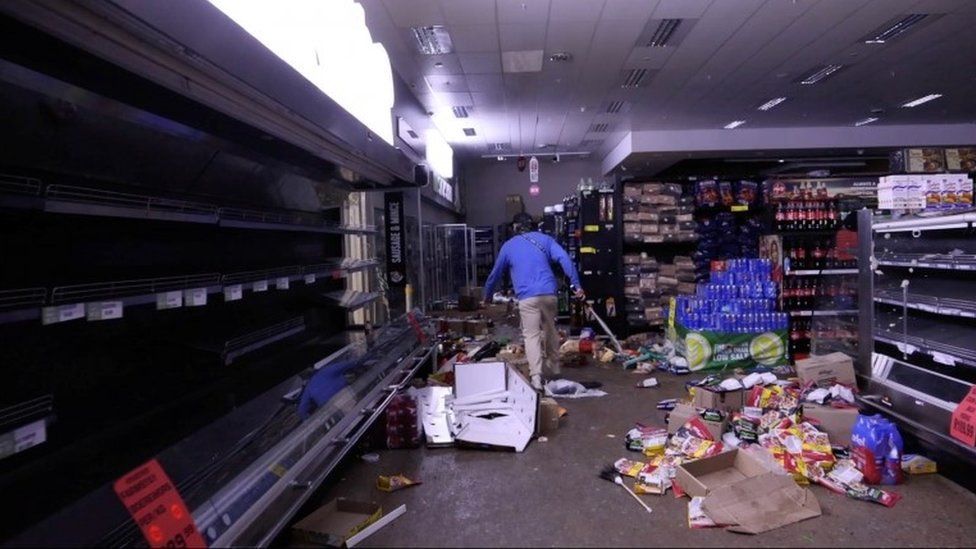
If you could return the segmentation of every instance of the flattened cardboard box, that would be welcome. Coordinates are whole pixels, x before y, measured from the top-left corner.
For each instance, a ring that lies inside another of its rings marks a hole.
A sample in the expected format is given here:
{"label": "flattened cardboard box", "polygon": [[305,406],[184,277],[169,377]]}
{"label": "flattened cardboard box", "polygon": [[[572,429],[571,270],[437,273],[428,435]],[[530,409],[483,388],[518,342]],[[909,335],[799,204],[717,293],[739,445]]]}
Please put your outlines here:
{"label": "flattened cardboard box", "polygon": [[382,517],[382,508],[374,502],[364,502],[338,498],[317,509],[292,526],[292,535],[293,541],[299,544],[309,544],[334,547],[340,547],[344,545],[345,541]]}
{"label": "flattened cardboard box", "polygon": [[856,379],[852,358],[842,352],[835,352],[826,355],[818,356],[812,356],[806,359],[797,361],[795,366],[797,374],[802,382],[813,381],[819,386],[828,387],[836,383],[848,385],[856,385]]}
{"label": "flattened cardboard box", "polygon": [[675,479],[685,492],[693,497],[704,496],[703,509],[713,521],[735,532],[756,534],[820,515],[820,506],[812,492],[795,484],[791,476],[774,470],[775,465],[756,454],[765,450],[744,451],[736,449],[715,456],[679,465]]}

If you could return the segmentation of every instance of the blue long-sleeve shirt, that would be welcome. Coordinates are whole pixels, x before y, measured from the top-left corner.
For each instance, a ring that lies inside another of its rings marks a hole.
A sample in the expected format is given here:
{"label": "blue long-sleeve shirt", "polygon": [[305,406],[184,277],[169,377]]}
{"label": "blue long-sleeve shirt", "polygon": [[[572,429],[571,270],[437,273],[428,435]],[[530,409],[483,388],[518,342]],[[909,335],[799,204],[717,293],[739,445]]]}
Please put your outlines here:
{"label": "blue long-sleeve shirt", "polygon": [[576,269],[565,250],[552,238],[540,232],[529,232],[512,238],[503,245],[485,286],[485,298],[490,298],[504,273],[510,269],[511,278],[518,298],[523,299],[536,296],[549,295],[557,295],[557,279],[550,265],[551,261],[557,262],[575,287],[580,287],[579,277]]}

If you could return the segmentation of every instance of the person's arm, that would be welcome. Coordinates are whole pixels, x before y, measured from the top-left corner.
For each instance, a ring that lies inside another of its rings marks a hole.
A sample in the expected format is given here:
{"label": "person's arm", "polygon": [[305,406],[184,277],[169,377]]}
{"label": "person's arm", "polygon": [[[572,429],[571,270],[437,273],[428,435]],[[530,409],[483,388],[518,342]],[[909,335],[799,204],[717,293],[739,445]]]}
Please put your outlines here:
{"label": "person's arm", "polygon": [[508,267],[509,263],[507,251],[507,247],[503,244],[492,270],[487,279],[485,285],[485,301],[489,301],[493,296],[495,288],[506,271]]}
{"label": "person's arm", "polygon": [[572,285],[577,289],[581,289],[581,286],[578,273],[572,261],[565,250],[553,239],[549,238],[549,256],[554,260],[559,263],[565,275],[569,278]]}

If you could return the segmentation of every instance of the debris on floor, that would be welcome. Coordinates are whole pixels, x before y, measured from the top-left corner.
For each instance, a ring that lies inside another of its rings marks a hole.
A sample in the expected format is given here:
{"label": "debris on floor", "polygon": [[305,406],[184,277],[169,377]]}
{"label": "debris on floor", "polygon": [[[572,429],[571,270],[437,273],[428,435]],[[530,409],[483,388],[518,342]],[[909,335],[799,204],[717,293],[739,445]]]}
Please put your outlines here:
{"label": "debris on floor", "polygon": [[385,476],[383,475],[378,476],[376,483],[377,490],[378,489],[385,492],[392,492],[412,486],[422,484],[422,481],[411,479],[402,474]]}
{"label": "debris on floor", "polygon": [[608,393],[598,389],[589,389],[580,383],[565,379],[556,379],[545,383],[545,394],[550,397],[565,398],[571,398],[602,397]]}

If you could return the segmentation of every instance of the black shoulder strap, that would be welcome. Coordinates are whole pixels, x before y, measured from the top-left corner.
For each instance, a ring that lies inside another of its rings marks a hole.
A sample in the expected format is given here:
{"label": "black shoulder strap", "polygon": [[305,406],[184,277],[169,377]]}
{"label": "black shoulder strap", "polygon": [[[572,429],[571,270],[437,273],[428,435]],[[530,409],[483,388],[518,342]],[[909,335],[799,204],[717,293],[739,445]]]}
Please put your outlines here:
{"label": "black shoulder strap", "polygon": [[531,243],[537,248],[545,255],[547,259],[551,259],[549,253],[540,243],[535,240],[531,238],[526,234],[522,233],[522,234],[518,235],[525,239]]}

